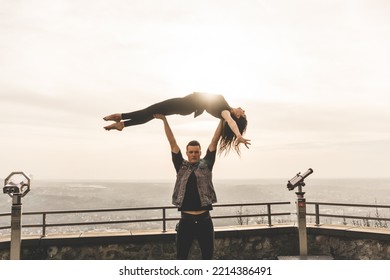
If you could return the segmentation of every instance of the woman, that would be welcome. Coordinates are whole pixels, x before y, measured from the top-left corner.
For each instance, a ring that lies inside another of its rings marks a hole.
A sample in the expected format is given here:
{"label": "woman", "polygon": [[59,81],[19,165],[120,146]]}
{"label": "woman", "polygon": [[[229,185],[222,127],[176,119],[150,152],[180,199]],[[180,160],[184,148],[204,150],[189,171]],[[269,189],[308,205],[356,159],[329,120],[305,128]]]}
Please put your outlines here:
{"label": "woman", "polygon": [[106,121],[112,121],[116,122],[103,128],[107,130],[115,129],[120,131],[125,127],[143,124],[153,119],[155,114],[170,115],[174,114],[187,115],[194,113],[194,117],[201,115],[205,110],[214,117],[225,120],[220,144],[219,153],[223,152],[228,153],[233,147],[239,155],[240,154],[239,145],[242,142],[248,149],[250,144],[249,139],[246,139],[242,136],[246,130],[247,122],[245,111],[241,108],[232,108],[226,101],[222,95],[215,95],[195,92],[184,97],[169,99],[152,105],[144,109],[132,112],[119,114],[113,114],[102,118]]}

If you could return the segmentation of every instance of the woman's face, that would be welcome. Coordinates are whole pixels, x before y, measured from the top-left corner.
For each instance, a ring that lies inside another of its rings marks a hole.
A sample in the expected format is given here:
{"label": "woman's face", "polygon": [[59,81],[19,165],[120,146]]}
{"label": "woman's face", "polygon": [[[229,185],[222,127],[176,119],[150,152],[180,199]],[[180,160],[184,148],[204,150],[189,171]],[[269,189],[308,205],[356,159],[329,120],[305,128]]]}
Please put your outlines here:
{"label": "woman's face", "polygon": [[246,118],[245,110],[244,110],[240,107],[238,107],[236,111],[236,117],[238,118],[242,117]]}

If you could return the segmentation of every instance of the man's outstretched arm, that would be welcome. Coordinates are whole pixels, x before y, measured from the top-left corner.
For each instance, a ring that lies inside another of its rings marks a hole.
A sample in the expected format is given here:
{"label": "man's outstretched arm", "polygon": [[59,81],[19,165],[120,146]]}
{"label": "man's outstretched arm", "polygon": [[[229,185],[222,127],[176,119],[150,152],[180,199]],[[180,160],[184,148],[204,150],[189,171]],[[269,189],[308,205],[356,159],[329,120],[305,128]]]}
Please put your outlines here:
{"label": "man's outstretched arm", "polygon": [[219,140],[222,134],[223,124],[223,120],[220,120],[220,121],[215,132],[211,141],[208,148],[210,152],[212,152],[216,151],[218,143]]}
{"label": "man's outstretched arm", "polygon": [[172,151],[173,153],[177,154],[180,150],[179,146],[178,146],[175,138],[173,133],[165,116],[165,115],[160,114],[156,114],[153,116],[157,119],[161,119],[163,122],[164,126],[164,130]]}

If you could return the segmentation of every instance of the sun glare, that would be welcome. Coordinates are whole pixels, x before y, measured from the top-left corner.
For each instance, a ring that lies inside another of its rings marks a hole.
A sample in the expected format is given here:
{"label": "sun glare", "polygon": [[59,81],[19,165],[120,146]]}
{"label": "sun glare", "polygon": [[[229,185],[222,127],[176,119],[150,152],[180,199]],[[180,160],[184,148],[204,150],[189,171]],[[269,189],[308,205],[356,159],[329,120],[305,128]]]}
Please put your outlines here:
{"label": "sun glare", "polygon": [[[207,39],[199,42],[190,37],[186,37],[162,59],[161,69],[164,74],[164,78],[180,92],[190,92],[194,91],[205,92],[223,95],[230,100],[249,98],[254,98],[259,96],[261,83],[258,77],[264,76],[260,72],[265,70],[259,67],[258,61],[262,55],[258,53],[258,50],[250,47],[246,47],[246,52],[242,52],[242,46],[247,44],[241,39],[243,34],[235,34],[227,32],[219,34],[217,39],[215,39],[215,32],[204,29],[202,31],[202,37]],[[238,38],[234,41],[230,38]]]}

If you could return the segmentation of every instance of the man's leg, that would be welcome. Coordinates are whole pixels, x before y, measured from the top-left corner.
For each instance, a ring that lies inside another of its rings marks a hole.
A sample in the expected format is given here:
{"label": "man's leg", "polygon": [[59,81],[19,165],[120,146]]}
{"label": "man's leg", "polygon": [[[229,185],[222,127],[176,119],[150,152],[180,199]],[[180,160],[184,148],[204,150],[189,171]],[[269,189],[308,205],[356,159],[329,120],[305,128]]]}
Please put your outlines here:
{"label": "man's leg", "polygon": [[197,231],[198,241],[202,254],[202,259],[206,260],[210,260],[213,258],[214,242],[214,230],[213,223],[211,217],[207,219],[198,221],[198,227]]}
{"label": "man's leg", "polygon": [[179,222],[177,230],[176,242],[177,252],[177,259],[184,260],[188,258],[188,256],[194,237],[194,233],[193,222],[191,221],[181,219]]}

